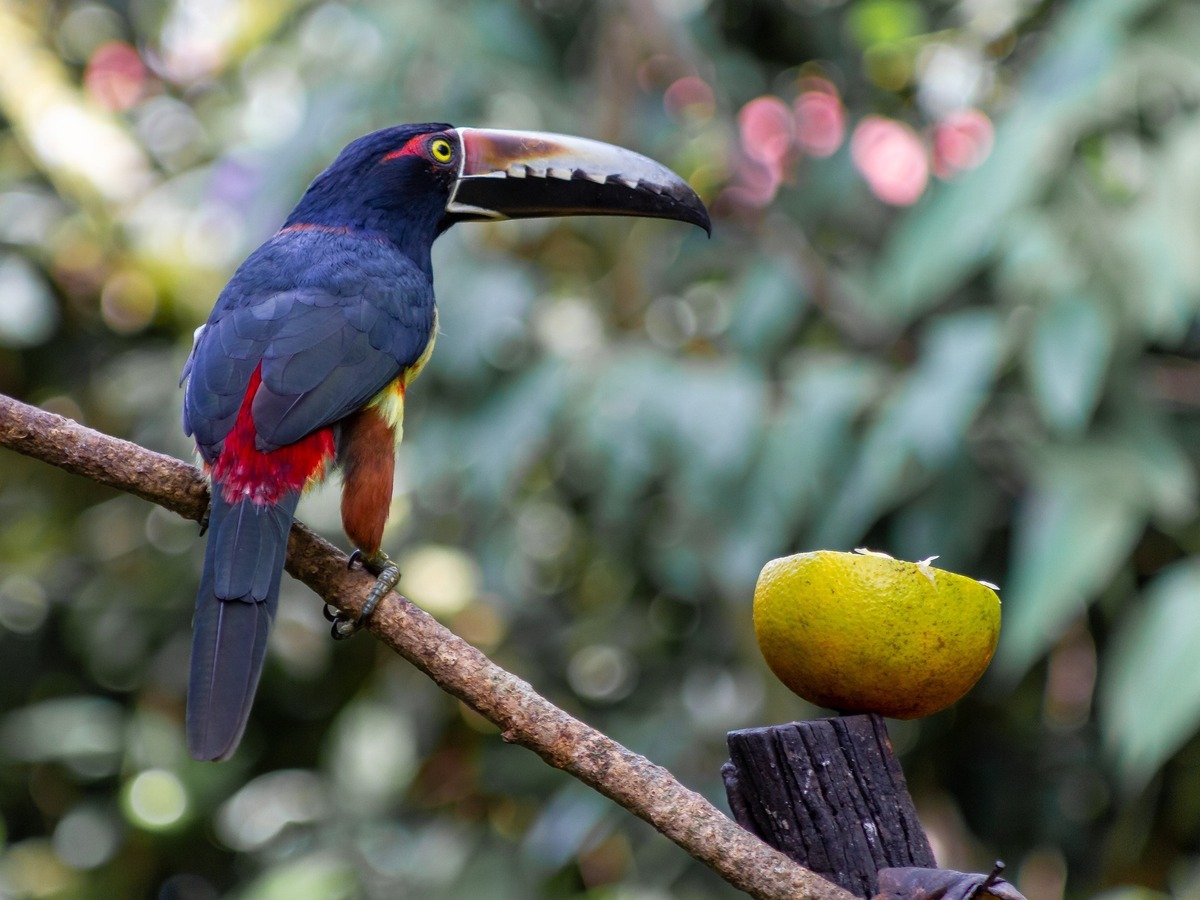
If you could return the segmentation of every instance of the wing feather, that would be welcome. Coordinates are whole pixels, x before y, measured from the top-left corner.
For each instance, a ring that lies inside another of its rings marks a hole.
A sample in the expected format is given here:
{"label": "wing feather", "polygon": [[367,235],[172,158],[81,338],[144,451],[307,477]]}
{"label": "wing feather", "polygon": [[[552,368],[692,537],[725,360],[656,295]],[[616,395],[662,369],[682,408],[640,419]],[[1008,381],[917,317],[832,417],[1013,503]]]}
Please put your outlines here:
{"label": "wing feather", "polygon": [[261,366],[262,382],[252,407],[259,450],[283,447],[332,424],[360,408],[421,356],[431,336],[434,314],[432,286],[427,275],[403,255],[370,242],[312,231],[278,236],[249,258],[227,286],[192,350],[185,400],[185,421],[206,459],[215,458],[234,423],[255,368]]}

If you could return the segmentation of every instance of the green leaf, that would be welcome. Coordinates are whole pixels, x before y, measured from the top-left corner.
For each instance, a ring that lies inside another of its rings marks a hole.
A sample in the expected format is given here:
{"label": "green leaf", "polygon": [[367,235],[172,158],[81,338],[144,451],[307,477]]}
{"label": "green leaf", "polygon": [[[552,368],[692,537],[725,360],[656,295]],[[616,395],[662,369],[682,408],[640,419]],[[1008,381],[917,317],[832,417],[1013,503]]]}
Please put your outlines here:
{"label": "green leaf", "polygon": [[785,396],[779,408],[768,415],[761,452],[732,510],[733,520],[725,533],[721,572],[733,587],[752,583],[765,560],[793,549],[789,545],[799,525],[810,520],[828,504],[831,486],[855,446],[853,424],[878,392],[882,381],[882,368],[862,359],[846,356],[824,355],[809,357],[795,377],[785,385]]}
{"label": "green leaf", "polygon": [[682,486],[681,495],[698,509],[707,513],[717,513],[729,499],[731,490],[741,480],[757,450],[765,401],[765,387],[759,375],[747,367],[707,362],[678,362],[640,351],[615,356],[612,365],[597,377],[591,390],[572,407],[575,425],[589,458],[603,473],[604,505],[612,511],[620,510],[654,477],[664,474]]}
{"label": "green leaf", "polygon": [[[938,566],[953,571],[964,571],[963,566],[977,566],[980,551],[987,537],[996,530],[997,522],[1005,512],[1007,500],[1001,488],[989,478],[972,457],[964,454],[955,457],[952,465],[937,478],[926,492],[907,503],[896,512],[889,530],[888,551],[901,559],[917,560],[933,555],[939,555]],[[980,571],[970,571],[973,576],[984,577]]]}
{"label": "green leaf", "polygon": [[1195,148],[1200,140],[1200,120],[1194,119],[1178,126],[1170,133],[1166,145],[1145,162],[1147,183],[1128,212],[1116,221],[1115,231],[1126,249],[1121,274],[1125,277],[1119,292],[1132,319],[1141,323],[1143,332],[1152,339],[1172,341],[1181,339],[1192,325],[1200,295],[1200,258],[1195,251],[1200,242],[1200,222],[1190,213],[1200,202],[1200,175],[1195,164]]}
{"label": "green leaf", "polygon": [[994,667],[1002,679],[1015,680],[1056,640],[1068,623],[1092,601],[1126,559],[1144,525],[1145,515],[1125,498],[1105,491],[1103,477],[1081,460],[1079,471],[1059,471],[1021,504],[1016,514],[1014,560],[1003,599],[1005,619]]}
{"label": "green leaf", "polygon": [[1200,668],[1196,664],[1196,649],[1200,642],[1200,560],[1190,559],[1163,571],[1148,587],[1134,616],[1118,630],[1116,643],[1107,659],[1107,667],[1100,695],[1101,724],[1109,750],[1114,754],[1122,779],[1130,786],[1138,789],[1195,732],[1200,722]]}
{"label": "green leaf", "polygon": [[1114,343],[1114,330],[1110,321],[1094,298],[1084,295],[1071,295],[1058,298],[1039,311],[1036,318],[1026,360],[1034,399],[1048,424],[1061,433],[1078,434],[1084,429],[1098,401]]}
{"label": "green leaf", "polygon": [[923,351],[916,367],[886,404],[869,431],[827,515],[816,530],[814,546],[839,549],[858,541],[879,515],[922,487],[931,473],[946,466],[961,449],[966,430],[984,402],[1001,361],[1002,324],[991,312],[970,311],[939,319],[930,328],[923,343]]}
{"label": "green leaf", "polygon": [[1065,226],[1042,210],[1031,208],[1011,217],[1004,227],[994,271],[999,292],[1014,304],[1037,302],[1048,296],[1066,295],[1084,290],[1092,271],[1091,265],[1082,259],[1079,249],[1064,232]]}
{"label": "green leaf", "polygon": [[782,259],[763,258],[751,263],[747,268],[738,288],[727,336],[733,345],[745,355],[755,359],[764,359],[781,348],[791,331],[799,322],[807,308],[807,296],[794,266]]}
{"label": "green leaf", "polygon": [[407,461],[416,484],[432,484],[453,468],[464,493],[485,504],[505,500],[523,471],[545,446],[552,427],[568,396],[569,379],[560,360],[545,357],[490,393],[488,400],[469,417],[460,417],[453,409],[421,419],[419,429],[415,427]]}
{"label": "green leaf", "polygon": [[1022,502],[1016,514],[1012,571],[1006,582],[1005,621],[994,667],[1001,678],[1016,679],[1055,641],[1069,622],[1092,602],[1126,562],[1147,521],[1153,517],[1175,522],[1191,514],[1196,479],[1185,453],[1169,438],[1161,434],[1150,421],[1138,420],[1119,439],[1045,449],[1035,463],[1035,489]]}
{"label": "green leaf", "polygon": [[796,378],[787,385],[784,405],[773,416],[764,439],[763,452],[748,491],[757,509],[774,509],[787,521],[798,522],[826,500],[829,479],[853,447],[852,424],[879,389],[882,373],[878,368],[862,360],[846,357],[828,356],[808,360]]}
{"label": "green leaf", "polygon": [[688,496],[702,506],[722,506],[722,489],[740,481],[758,445],[765,402],[765,387],[758,374],[746,367],[709,362],[689,363],[669,368],[669,376],[660,383],[660,392],[644,398],[643,423],[660,434],[663,442],[678,467],[677,472]]}

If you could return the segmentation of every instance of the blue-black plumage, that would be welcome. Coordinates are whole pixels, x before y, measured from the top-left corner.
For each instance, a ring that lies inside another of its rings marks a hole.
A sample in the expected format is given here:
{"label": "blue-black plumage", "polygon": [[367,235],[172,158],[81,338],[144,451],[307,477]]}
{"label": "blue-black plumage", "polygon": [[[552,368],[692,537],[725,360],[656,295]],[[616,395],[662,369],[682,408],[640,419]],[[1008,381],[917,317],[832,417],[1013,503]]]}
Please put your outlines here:
{"label": "blue-black plumage", "polygon": [[[391,567],[381,548],[407,386],[427,360],[437,326],[430,250],[436,237],[457,221],[577,214],[636,215],[677,219],[710,229],[705,206],[680,177],[645,157],[598,142],[547,134],[464,129],[433,123],[387,128],[355,140],[313,181],[281,229],[243,263],[218,298],[185,366],[184,428],[194,438],[211,477],[210,531],[195,615],[187,717],[188,750],[199,759],[224,759],[234,752],[246,726],[277,604],[289,529],[301,492],[335,462],[343,468],[342,520],[347,534],[375,569]],[[398,575],[392,566],[370,595],[376,599],[392,587]]]}

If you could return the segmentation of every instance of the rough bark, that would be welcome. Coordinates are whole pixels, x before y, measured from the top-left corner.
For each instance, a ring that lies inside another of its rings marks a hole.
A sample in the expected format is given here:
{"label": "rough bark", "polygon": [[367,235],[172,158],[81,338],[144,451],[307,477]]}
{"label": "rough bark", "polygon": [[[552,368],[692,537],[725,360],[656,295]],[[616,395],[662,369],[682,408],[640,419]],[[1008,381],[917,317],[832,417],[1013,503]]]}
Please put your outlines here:
{"label": "rough bark", "polygon": [[730,761],[723,770],[729,801],[738,822],[772,846],[813,871],[866,899],[878,892],[877,870],[893,867],[936,867],[931,847],[919,821],[899,762],[895,758],[883,719],[877,715],[854,715],[729,732]]}
{"label": "rough bark", "polygon": [[[731,821],[706,799],[680,784],[669,772],[554,706],[519,678],[501,668],[398,593],[382,601],[369,623],[369,631],[428,675],[436,683],[499,727],[506,741],[522,745],[627,808],[736,887],[755,897],[776,900],[852,900],[852,895],[789,860]],[[142,498],[197,521],[207,508],[207,485],[201,473],[192,466],[0,395],[0,445]],[[374,579],[360,570],[348,570],[346,555],[297,522],[289,538],[287,570],[329,603],[354,614],[360,607]]]}

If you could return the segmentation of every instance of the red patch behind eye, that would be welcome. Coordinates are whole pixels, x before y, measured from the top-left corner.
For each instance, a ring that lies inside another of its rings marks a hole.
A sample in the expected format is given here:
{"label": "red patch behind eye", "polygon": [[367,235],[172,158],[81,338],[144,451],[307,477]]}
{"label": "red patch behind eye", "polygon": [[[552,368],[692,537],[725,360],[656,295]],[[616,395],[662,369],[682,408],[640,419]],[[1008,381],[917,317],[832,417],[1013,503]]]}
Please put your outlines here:
{"label": "red patch behind eye", "polygon": [[252,415],[252,402],[261,383],[261,363],[253,373],[233,428],[225,439],[221,453],[211,468],[212,480],[221,487],[226,502],[233,503],[248,497],[257,504],[275,504],[286,493],[302,490],[311,479],[320,479],[335,450],[332,430],[327,428],[313,433],[292,444],[267,452],[260,451],[255,445],[256,431]]}
{"label": "red patch behind eye", "polygon": [[422,156],[421,150],[421,146],[426,136],[421,135],[409,139],[404,146],[399,149],[391,151],[384,156],[381,161],[386,162],[405,156]]}

